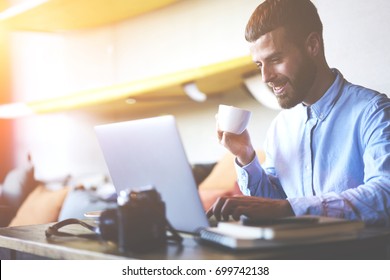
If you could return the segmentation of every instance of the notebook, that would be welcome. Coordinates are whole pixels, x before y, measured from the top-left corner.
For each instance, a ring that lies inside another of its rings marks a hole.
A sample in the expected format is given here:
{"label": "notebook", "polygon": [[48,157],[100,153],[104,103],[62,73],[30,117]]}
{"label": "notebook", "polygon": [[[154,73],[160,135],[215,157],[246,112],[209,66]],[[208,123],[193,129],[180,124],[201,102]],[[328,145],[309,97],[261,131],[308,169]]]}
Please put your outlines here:
{"label": "notebook", "polygon": [[189,233],[196,233],[198,229],[210,226],[201,202],[191,167],[188,161],[175,120],[174,116],[162,116],[151,118],[113,123],[95,126],[95,132],[109,172],[117,193],[127,189],[138,191],[147,186],[153,186],[160,194],[166,206],[166,217],[176,230]]}
{"label": "notebook", "polygon": [[[278,223],[273,223],[255,226],[250,226],[244,225],[240,222],[220,222],[216,228],[205,228],[200,231],[200,240],[209,244],[214,244],[223,246],[232,249],[249,249],[275,247],[282,246],[324,242],[330,240],[334,241],[339,240],[345,240],[355,237],[360,230],[364,228],[364,223],[361,221],[353,221],[339,218],[312,216],[302,216],[298,217],[290,217],[281,219],[277,219]],[[309,219],[316,219],[316,222],[303,222]]]}
{"label": "notebook", "polygon": [[[278,240],[312,238],[340,234],[348,234],[353,233],[364,228],[364,223],[361,221],[350,220],[339,218],[320,216],[304,215],[302,216],[274,219],[280,221],[276,223],[253,226],[248,226],[244,225],[240,222],[220,222],[217,227],[220,231],[247,238],[259,238],[269,240]],[[304,222],[307,220],[310,222]],[[311,222],[313,220],[317,222]]]}

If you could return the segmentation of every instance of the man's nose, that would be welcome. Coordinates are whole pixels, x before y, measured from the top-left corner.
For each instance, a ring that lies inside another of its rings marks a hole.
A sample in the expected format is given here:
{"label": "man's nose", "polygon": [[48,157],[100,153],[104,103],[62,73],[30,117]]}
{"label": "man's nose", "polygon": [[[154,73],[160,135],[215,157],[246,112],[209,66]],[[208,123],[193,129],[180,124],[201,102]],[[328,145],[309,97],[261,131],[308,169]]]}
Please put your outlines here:
{"label": "man's nose", "polygon": [[261,70],[262,74],[262,79],[264,83],[268,83],[273,81],[275,77],[276,76],[273,68],[265,65],[264,64]]}

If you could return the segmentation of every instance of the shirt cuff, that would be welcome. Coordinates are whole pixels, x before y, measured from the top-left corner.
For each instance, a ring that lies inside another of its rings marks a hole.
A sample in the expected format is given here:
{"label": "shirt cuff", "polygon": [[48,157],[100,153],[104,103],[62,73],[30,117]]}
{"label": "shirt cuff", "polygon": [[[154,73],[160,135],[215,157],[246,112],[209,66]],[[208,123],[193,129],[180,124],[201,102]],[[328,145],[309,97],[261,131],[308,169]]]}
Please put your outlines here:
{"label": "shirt cuff", "polygon": [[262,175],[260,162],[259,161],[257,155],[255,155],[254,159],[248,164],[244,166],[241,166],[238,162],[236,158],[235,161],[235,167],[237,175],[238,184],[242,193],[245,195],[251,195],[251,191],[249,187],[249,186],[253,185],[253,182],[259,182],[261,179]]}
{"label": "shirt cuff", "polygon": [[316,215],[332,217],[350,219],[352,220],[359,219],[353,209],[345,199],[339,195],[333,192],[331,192],[320,196],[305,197],[293,198],[287,198],[296,216],[303,215]]}
{"label": "shirt cuff", "polygon": [[310,197],[287,198],[295,215],[295,216],[308,215],[321,215],[322,213],[322,201],[320,197],[317,197],[314,196]]}

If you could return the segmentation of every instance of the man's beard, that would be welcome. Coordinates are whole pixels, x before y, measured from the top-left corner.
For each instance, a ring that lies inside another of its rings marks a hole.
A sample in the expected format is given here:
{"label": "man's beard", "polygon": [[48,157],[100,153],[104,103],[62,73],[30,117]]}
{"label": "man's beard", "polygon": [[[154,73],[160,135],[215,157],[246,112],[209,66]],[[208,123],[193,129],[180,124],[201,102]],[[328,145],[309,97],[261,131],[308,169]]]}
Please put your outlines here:
{"label": "man's beard", "polygon": [[296,106],[298,104],[303,102],[314,82],[316,76],[317,70],[316,66],[312,60],[308,57],[304,55],[302,64],[299,70],[295,76],[294,80],[289,80],[293,91],[287,94],[281,96],[277,96],[277,100],[280,106],[285,109],[289,109]]}

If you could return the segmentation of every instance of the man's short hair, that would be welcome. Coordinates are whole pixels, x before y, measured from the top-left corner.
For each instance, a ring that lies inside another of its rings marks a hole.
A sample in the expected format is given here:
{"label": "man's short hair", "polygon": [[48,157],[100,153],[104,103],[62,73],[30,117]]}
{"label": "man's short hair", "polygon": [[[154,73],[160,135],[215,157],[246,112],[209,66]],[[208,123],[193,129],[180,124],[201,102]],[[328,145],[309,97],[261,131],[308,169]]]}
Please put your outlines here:
{"label": "man's short hair", "polygon": [[322,24],[316,8],[310,0],[266,0],[256,8],[248,22],[245,32],[245,37],[248,42],[254,42],[263,35],[279,27],[284,27],[290,40],[298,45],[302,45],[308,35],[312,32],[317,32],[322,37]]}

